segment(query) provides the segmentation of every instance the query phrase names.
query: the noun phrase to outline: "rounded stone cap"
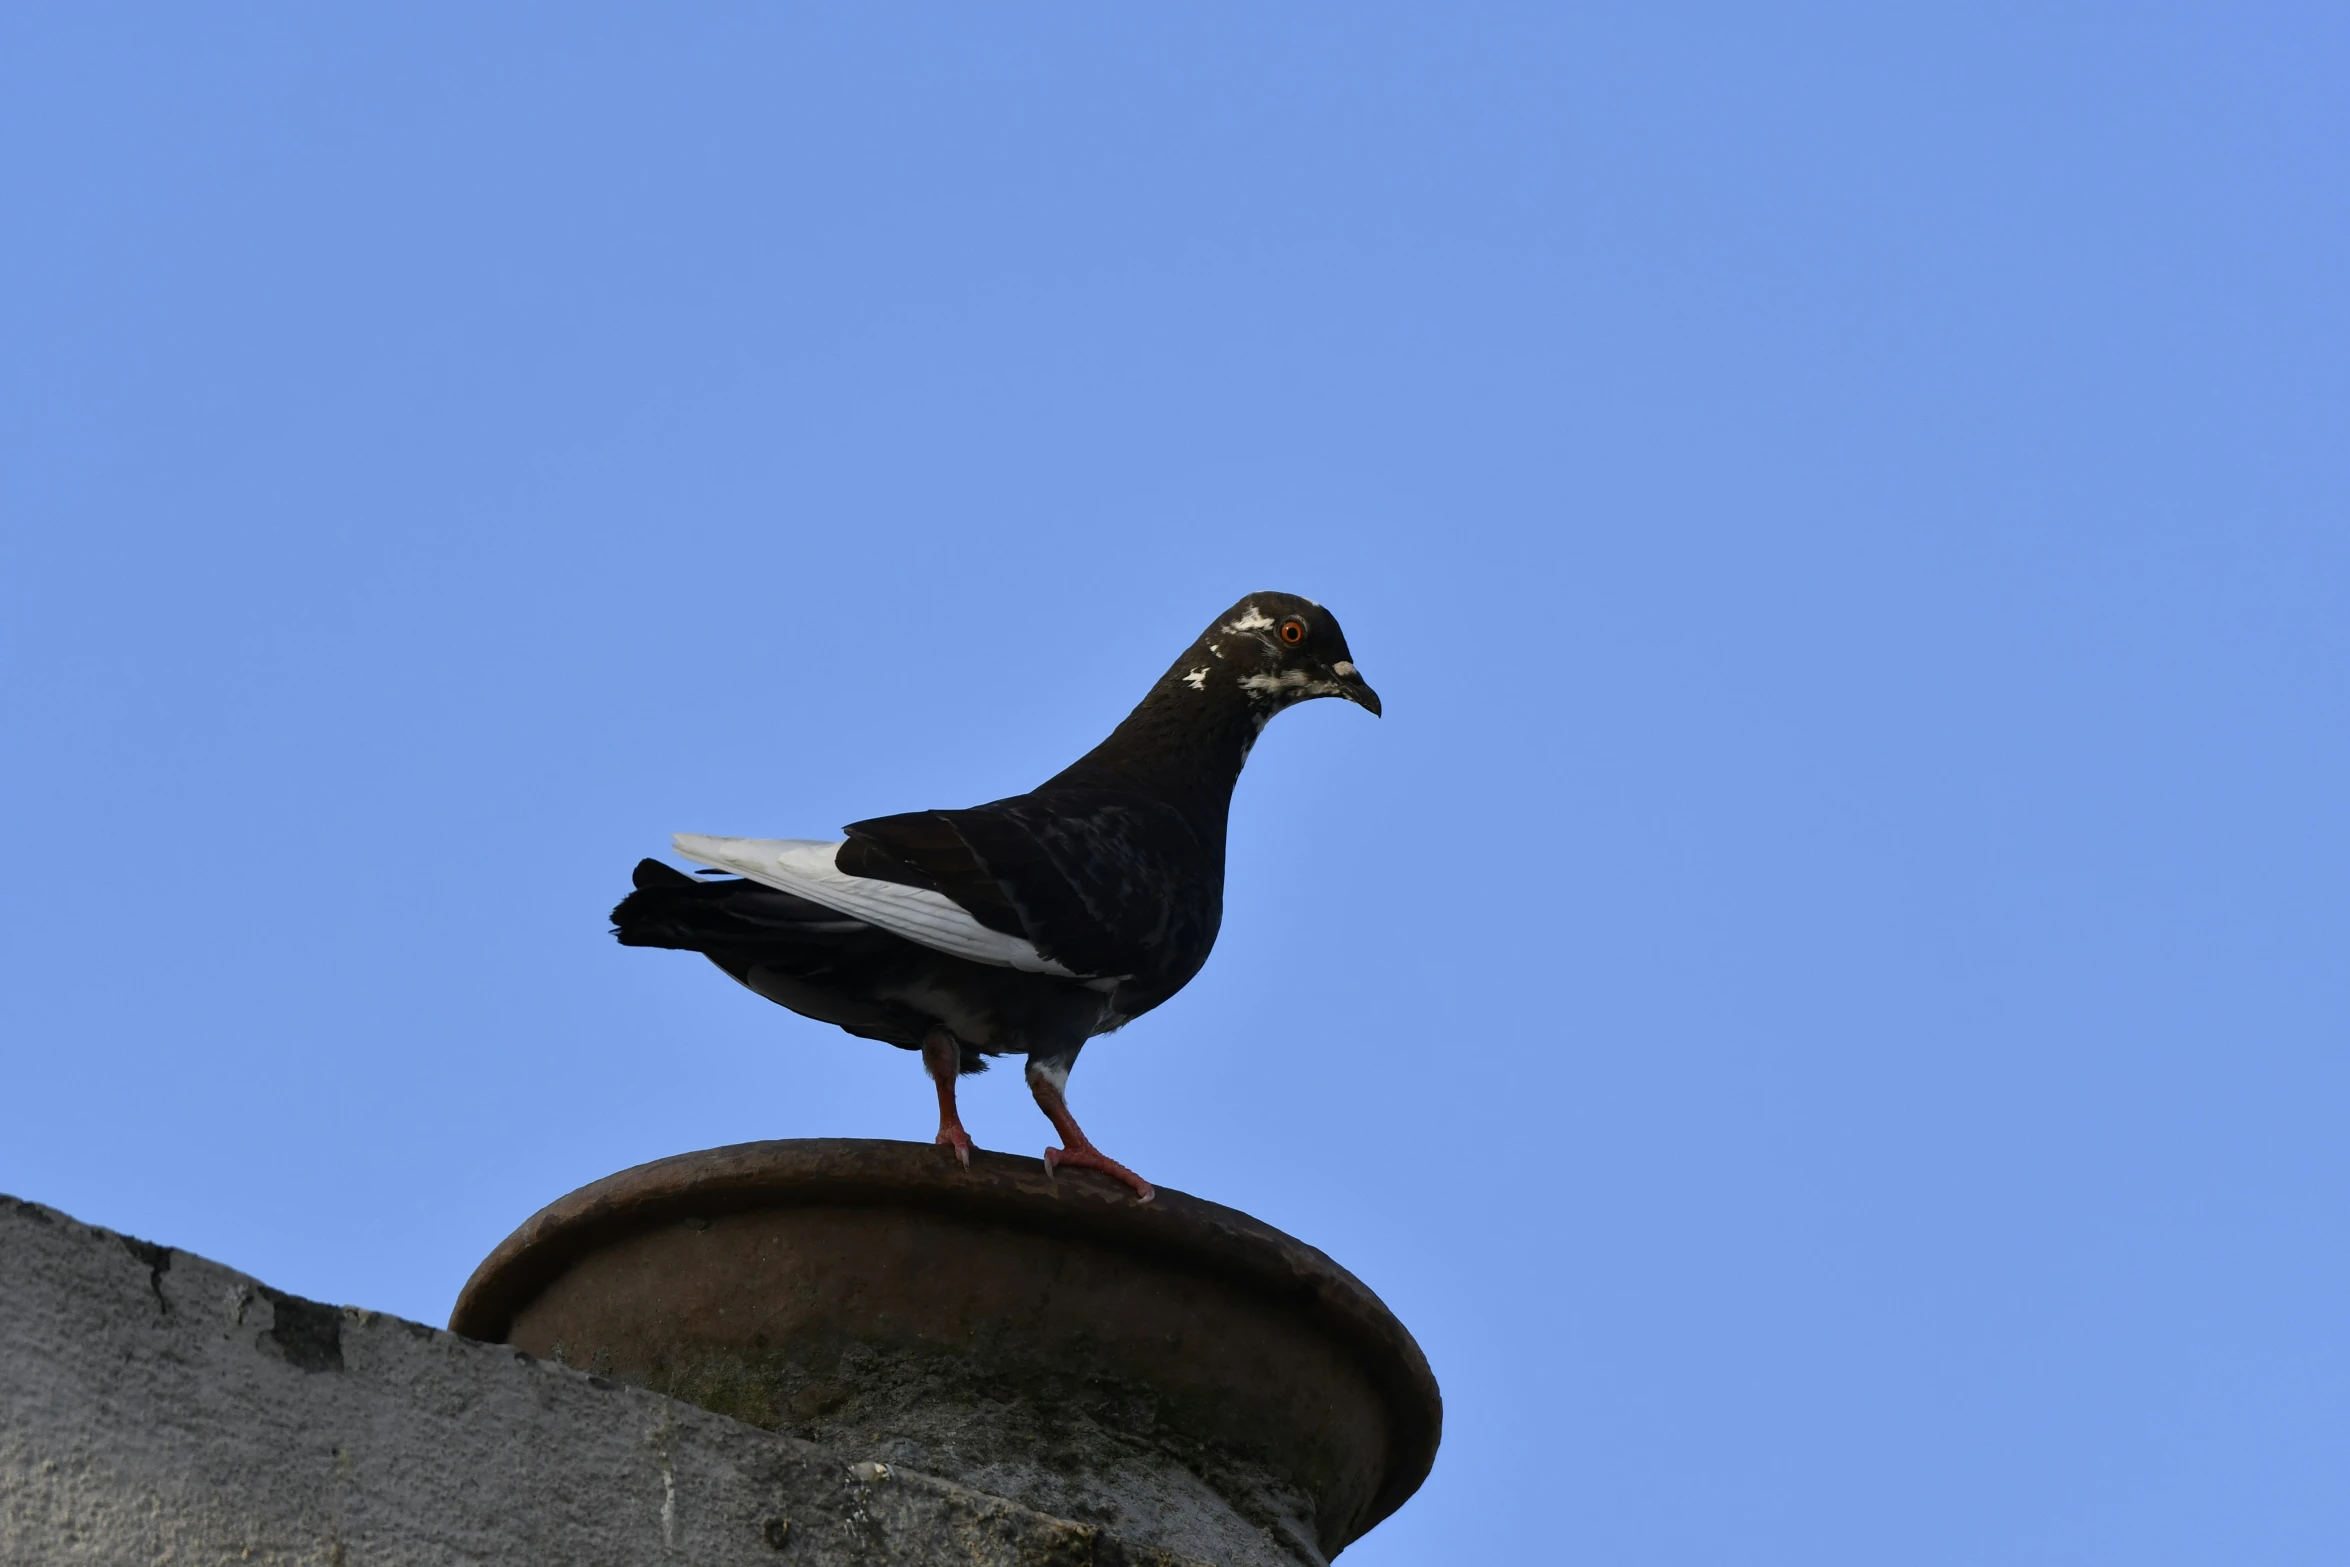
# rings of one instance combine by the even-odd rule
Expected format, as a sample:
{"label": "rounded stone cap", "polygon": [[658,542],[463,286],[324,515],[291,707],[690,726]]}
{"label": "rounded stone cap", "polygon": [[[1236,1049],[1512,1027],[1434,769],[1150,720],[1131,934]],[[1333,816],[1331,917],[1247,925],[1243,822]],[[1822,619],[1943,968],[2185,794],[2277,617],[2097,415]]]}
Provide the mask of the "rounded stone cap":
{"label": "rounded stone cap", "polygon": [[[965,1171],[940,1147],[909,1142],[820,1139],[755,1142],[676,1156],[617,1173],[549,1204],[496,1248],[467,1282],[449,1319],[452,1332],[544,1354],[802,1435],[912,1436],[944,1451],[994,1453],[1041,1441],[1047,1463],[1070,1469],[1068,1430],[1056,1411],[1081,1403],[1118,1455],[1104,1469],[1121,1471],[1146,1446],[1232,1496],[1231,1474],[1268,1476],[1256,1489],[1306,1500],[1293,1528],[1331,1555],[1397,1509],[1427,1477],[1441,1436],[1441,1395],[1420,1347],[1372,1291],[1321,1252],[1242,1213],[1162,1187],[1149,1205],[1091,1171],[1051,1176],[1039,1160],[980,1151]],[[1256,1496],[1234,1503],[1252,1521],[1285,1509]],[[1007,1420],[1003,1411],[1025,1403],[1047,1407],[1043,1419]]]}

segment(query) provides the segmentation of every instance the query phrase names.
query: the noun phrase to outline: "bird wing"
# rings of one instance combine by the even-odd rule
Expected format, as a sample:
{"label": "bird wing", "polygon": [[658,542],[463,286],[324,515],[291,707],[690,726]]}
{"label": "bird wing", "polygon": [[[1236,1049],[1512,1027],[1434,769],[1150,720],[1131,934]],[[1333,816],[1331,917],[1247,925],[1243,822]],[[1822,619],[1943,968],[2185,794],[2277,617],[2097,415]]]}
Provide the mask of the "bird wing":
{"label": "bird wing", "polygon": [[677,833],[672,839],[678,853],[689,860],[725,870],[865,921],[930,949],[989,965],[1063,977],[1077,977],[1071,969],[1040,954],[1035,944],[1023,937],[990,928],[945,894],[925,888],[845,874],[836,864],[840,841],[743,839]]}
{"label": "bird wing", "polygon": [[1141,797],[1101,790],[1060,789],[1016,797],[976,808],[912,813],[850,824],[840,864],[854,872],[899,884],[937,888],[989,928],[1020,930],[1040,954],[1083,975],[1131,977],[1172,965],[1187,979],[1212,944],[1221,909],[1221,860],[1174,808]]}

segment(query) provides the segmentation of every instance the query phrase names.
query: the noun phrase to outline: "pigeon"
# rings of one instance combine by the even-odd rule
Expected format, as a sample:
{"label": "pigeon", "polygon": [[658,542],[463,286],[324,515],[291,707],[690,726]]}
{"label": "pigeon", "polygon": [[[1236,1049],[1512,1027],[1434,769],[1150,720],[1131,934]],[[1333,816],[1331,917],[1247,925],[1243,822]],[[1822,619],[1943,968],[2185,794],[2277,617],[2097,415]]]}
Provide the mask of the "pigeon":
{"label": "pigeon", "polygon": [[658,860],[644,859],[611,919],[619,943],[698,952],[757,995],[854,1035],[918,1051],[937,1092],[940,1144],[968,1167],[972,1143],[955,1107],[957,1076],[984,1070],[990,1055],[1025,1054],[1027,1083],[1062,1142],[1044,1153],[1046,1166],[1097,1170],[1151,1201],[1152,1185],[1093,1146],[1067,1108],[1067,1082],[1082,1047],[1174,997],[1208,959],[1221,921],[1229,802],[1246,758],[1270,718],[1300,701],[1337,696],[1380,715],[1381,701],[1356,668],[1337,620],[1314,601],[1285,593],[1254,593],[1218,617],[1175,661],[1105,741],[1030,792],[970,808],[919,811],[850,823],[836,841],[675,835],[676,854],[705,868],[702,881]]}

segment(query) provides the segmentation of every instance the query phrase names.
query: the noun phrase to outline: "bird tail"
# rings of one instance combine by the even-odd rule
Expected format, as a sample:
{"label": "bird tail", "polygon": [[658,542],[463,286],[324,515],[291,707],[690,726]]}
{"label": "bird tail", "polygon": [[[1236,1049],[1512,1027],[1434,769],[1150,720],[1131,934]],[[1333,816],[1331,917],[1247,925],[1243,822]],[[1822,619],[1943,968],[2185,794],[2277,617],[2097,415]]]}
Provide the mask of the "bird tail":
{"label": "bird tail", "polygon": [[612,932],[623,945],[699,950],[703,942],[697,938],[700,928],[707,925],[706,908],[715,889],[696,882],[691,876],[648,857],[637,864],[632,877],[634,890],[611,911]]}
{"label": "bird tail", "polygon": [[870,930],[866,923],[785,892],[741,879],[701,881],[649,857],[639,862],[633,874],[634,890],[611,911],[613,934],[621,944],[714,953],[767,945],[781,939],[846,935]]}

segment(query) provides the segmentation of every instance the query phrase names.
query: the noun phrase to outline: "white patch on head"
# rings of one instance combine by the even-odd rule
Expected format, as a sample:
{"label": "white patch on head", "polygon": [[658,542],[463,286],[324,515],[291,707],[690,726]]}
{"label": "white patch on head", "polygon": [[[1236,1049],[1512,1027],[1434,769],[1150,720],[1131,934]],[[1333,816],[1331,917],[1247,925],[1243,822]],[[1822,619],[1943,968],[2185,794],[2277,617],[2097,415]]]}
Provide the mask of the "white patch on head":
{"label": "white patch on head", "polygon": [[1252,695],[1273,696],[1300,690],[1311,678],[1304,670],[1288,669],[1272,673],[1258,672],[1243,676],[1240,683],[1242,689]]}
{"label": "white patch on head", "polygon": [[1297,668],[1273,673],[1252,673],[1243,677],[1239,683],[1243,691],[1253,698],[1251,717],[1255,732],[1244,745],[1243,758],[1273,714],[1301,701],[1321,697],[1348,697],[1349,688],[1336,681],[1317,677]]}
{"label": "white patch on head", "polygon": [[1344,695],[1344,688],[1338,682],[1318,678],[1302,669],[1288,669],[1273,673],[1254,673],[1244,676],[1240,682],[1241,688],[1250,695],[1272,698],[1278,701],[1303,699],[1310,697]]}
{"label": "white patch on head", "polygon": [[1273,619],[1264,615],[1252,602],[1245,607],[1242,614],[1219,629],[1229,633],[1263,631],[1272,629],[1276,623]]}
{"label": "white patch on head", "polygon": [[1331,665],[1333,673],[1343,677],[1353,676],[1357,673],[1356,666],[1349,660],[1341,660]]}
{"label": "white patch on head", "polygon": [[1189,685],[1196,691],[1205,691],[1209,669],[1203,666],[1187,673],[1183,678],[1185,683]]}

